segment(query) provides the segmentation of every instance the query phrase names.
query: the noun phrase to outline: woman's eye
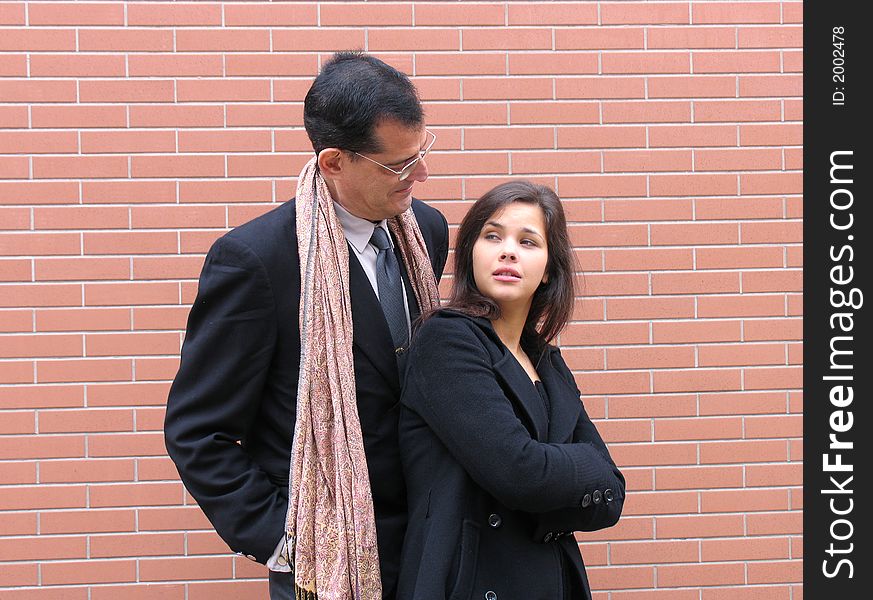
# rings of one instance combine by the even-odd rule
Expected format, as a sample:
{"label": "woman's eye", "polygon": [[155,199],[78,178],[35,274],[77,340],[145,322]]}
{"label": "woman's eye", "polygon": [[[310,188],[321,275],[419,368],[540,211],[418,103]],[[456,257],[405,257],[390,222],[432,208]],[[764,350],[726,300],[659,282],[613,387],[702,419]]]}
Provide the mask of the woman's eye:
{"label": "woman's eye", "polygon": [[498,236],[494,233],[488,233],[484,235],[484,239],[489,240],[495,240],[499,239]]}

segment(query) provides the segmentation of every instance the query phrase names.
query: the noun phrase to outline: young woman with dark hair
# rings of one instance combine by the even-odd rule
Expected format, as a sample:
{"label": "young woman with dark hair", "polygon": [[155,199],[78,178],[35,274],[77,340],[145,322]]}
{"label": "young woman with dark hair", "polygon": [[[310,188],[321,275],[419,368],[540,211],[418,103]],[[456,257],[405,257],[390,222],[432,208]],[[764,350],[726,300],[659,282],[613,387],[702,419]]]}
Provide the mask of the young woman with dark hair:
{"label": "young woman with dark hair", "polygon": [[570,319],[574,298],[574,261],[561,202],[551,189],[522,180],[498,185],[475,202],[459,228],[455,252],[454,283],[448,304],[427,317],[412,342],[402,398],[399,437],[408,493],[409,521],[402,555],[398,600],[472,599],[497,600],[559,600],[591,597],[582,557],[572,532],[597,530],[617,523],[625,495],[625,482],[580,401],[580,393],[553,340]]}

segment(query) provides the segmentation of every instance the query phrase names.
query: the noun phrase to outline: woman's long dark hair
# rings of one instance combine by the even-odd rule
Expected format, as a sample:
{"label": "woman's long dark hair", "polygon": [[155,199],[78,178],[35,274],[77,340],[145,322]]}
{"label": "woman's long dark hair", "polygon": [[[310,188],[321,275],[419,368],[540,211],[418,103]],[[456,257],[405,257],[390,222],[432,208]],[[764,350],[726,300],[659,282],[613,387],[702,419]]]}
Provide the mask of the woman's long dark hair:
{"label": "woman's long dark hair", "polygon": [[473,269],[473,248],[489,218],[512,203],[519,202],[538,206],[544,214],[548,255],[546,270],[548,277],[535,291],[522,334],[522,344],[538,350],[557,336],[570,319],[574,302],[575,261],[569,239],[564,212],[558,196],[550,188],[524,180],[517,180],[500,184],[487,192],[473,204],[460,225],[457,236],[454,257],[454,278],[449,300],[445,307],[454,309],[472,316],[483,317],[493,320],[500,317],[500,310],[495,301],[481,293],[475,283]]}

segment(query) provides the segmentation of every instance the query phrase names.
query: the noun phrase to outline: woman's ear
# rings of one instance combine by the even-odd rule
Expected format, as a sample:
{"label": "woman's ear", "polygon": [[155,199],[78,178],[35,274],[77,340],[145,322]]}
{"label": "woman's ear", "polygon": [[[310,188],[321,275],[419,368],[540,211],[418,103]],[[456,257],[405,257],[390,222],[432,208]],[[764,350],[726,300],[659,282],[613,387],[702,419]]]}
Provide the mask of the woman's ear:
{"label": "woman's ear", "polygon": [[319,170],[323,176],[329,179],[337,178],[341,175],[344,164],[344,157],[342,151],[337,148],[324,148],[318,155],[317,159]]}

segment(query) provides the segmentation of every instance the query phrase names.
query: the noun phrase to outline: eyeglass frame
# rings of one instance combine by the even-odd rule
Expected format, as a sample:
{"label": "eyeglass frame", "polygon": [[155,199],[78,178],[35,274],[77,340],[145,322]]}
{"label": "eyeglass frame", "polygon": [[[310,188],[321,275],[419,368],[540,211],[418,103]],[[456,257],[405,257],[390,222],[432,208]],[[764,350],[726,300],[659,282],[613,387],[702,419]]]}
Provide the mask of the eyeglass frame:
{"label": "eyeglass frame", "polygon": [[375,160],[357,152],[351,151],[352,153],[377,165],[398,176],[400,182],[407,179],[415,169],[416,165],[425,158],[435,144],[437,138],[436,134],[428,129],[425,129],[426,134],[432,135],[432,139],[424,150],[419,150],[419,156],[413,159],[402,167],[399,171],[385,165]]}

